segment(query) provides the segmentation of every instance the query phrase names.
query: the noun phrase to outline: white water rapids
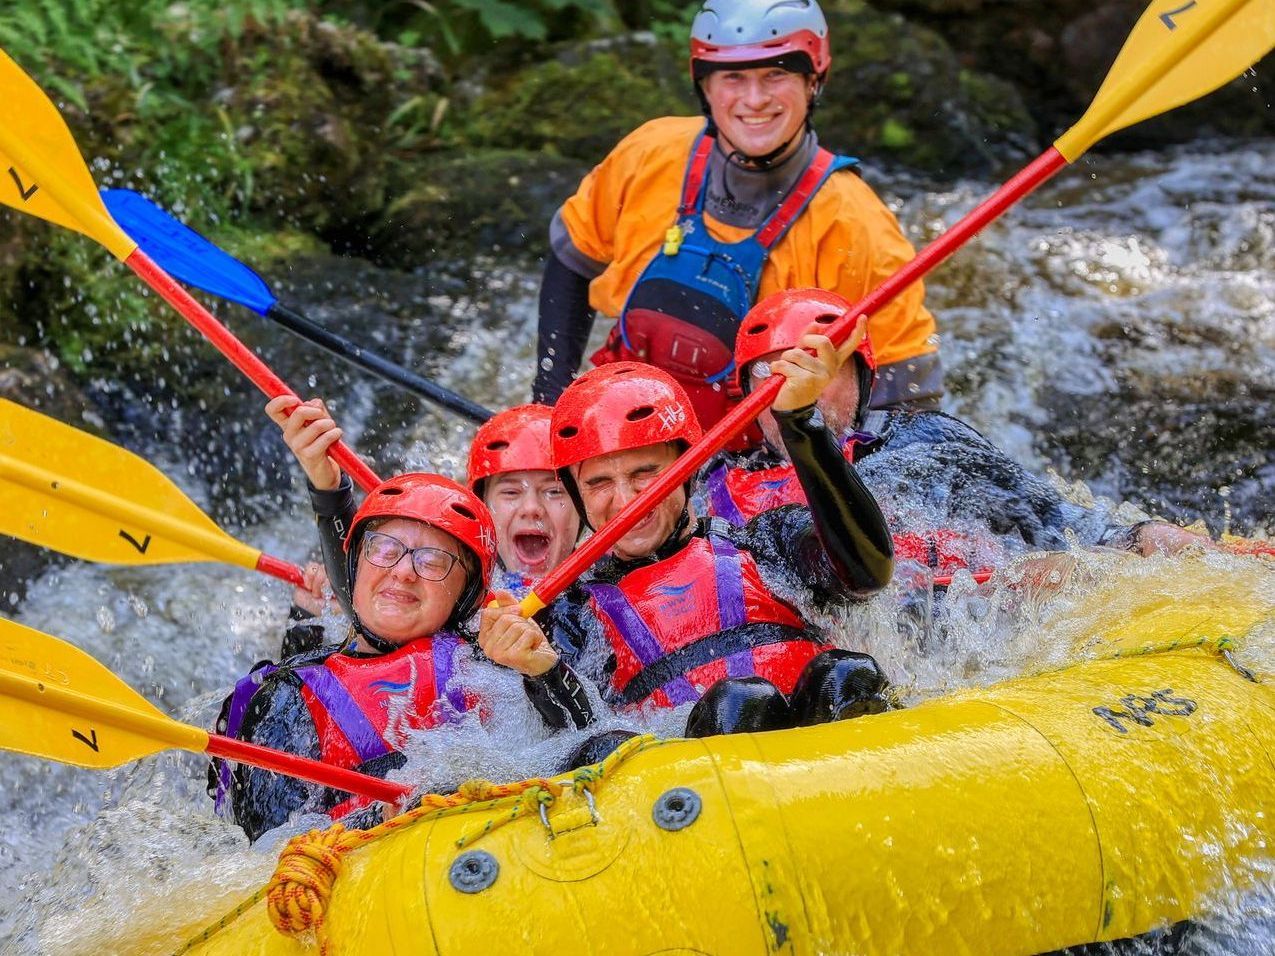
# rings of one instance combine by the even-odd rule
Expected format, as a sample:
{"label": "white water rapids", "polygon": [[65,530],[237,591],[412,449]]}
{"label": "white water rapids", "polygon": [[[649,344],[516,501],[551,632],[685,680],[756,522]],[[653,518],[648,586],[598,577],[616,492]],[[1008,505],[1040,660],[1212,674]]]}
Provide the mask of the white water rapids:
{"label": "white water rapids", "polygon": [[[1275,141],[1199,145],[1168,152],[1090,158],[1010,213],[930,278],[928,302],[938,317],[951,392],[945,405],[1034,470],[1050,468],[1137,513],[1157,513],[1267,537],[1275,530],[1275,329]],[[216,819],[204,790],[202,759],[166,753],[106,774],[0,753],[0,942],[7,953],[119,952],[126,946],[129,921],[159,922],[176,910],[216,915],[268,878],[275,855],[250,848],[235,825]],[[238,569],[214,565],[118,568],[59,561],[20,590],[15,581],[0,581],[4,615],[77,644],[170,714],[208,727],[224,693],[255,661],[277,654],[288,603],[286,587]],[[1221,554],[1141,563],[1102,558],[1050,601],[1011,607],[1002,594],[957,589],[942,612],[946,641],[937,653],[901,639],[889,595],[851,615],[844,640],[875,653],[910,700],[1059,664],[1057,636],[1122,614],[1118,601],[1098,607],[1085,599],[1089,591],[1160,593],[1184,603],[1242,581],[1255,600],[1275,609],[1271,564]],[[438,291],[422,279],[416,306],[445,328],[440,352],[413,338],[416,326],[356,303],[361,318],[341,331],[384,348],[454,389],[495,409],[526,400],[534,356],[536,275],[485,263],[467,288]],[[437,470],[460,478],[471,428],[343,368],[279,332],[258,334],[291,369],[309,369],[293,386],[329,397],[355,449],[369,441],[384,475],[396,467]],[[510,712],[486,729],[464,728],[422,742],[413,766],[432,768],[438,785],[466,776],[511,777],[548,768],[565,747],[528,728],[517,683],[509,682]],[[274,507],[257,505],[235,519],[235,488],[218,496],[184,467],[183,451],[138,447],[209,511],[233,516],[222,526],[254,547],[301,563],[309,557],[315,534],[299,484]],[[1180,944],[1187,952],[1267,953],[1275,947],[1275,878],[1269,858],[1255,861],[1259,890],[1220,894],[1216,912]],[[920,246],[994,188],[971,181],[939,193],[870,175]],[[312,317],[336,326],[352,322],[338,268],[330,286],[298,287],[298,297]],[[223,380],[230,389],[252,389],[227,365]]]}

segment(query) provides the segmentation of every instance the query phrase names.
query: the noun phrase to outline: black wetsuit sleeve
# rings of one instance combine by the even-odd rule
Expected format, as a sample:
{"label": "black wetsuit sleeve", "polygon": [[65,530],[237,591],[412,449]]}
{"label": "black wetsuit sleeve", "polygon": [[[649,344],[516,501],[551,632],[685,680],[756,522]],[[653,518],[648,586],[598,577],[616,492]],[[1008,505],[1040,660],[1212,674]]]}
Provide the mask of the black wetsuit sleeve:
{"label": "black wetsuit sleeve", "polygon": [[571,269],[551,250],[547,257],[540,294],[536,377],[533,384],[533,401],[551,405],[571,382],[581,364],[595,316],[589,302],[590,279]]}
{"label": "black wetsuit sleeve", "polygon": [[865,600],[887,586],[893,572],[892,538],[879,505],[842,452],[813,405],[802,409],[773,412],[788,454],[809,503],[813,534],[798,535],[791,555],[800,568],[827,564],[832,570],[846,599]]}
{"label": "black wetsuit sleeve", "polygon": [[286,659],[301,653],[317,650],[323,646],[326,638],[325,629],[317,616],[293,603],[289,613],[289,621],[284,633],[282,644],[280,660]]}
{"label": "black wetsuit sleeve", "polygon": [[349,579],[344,540],[356,511],[353,494],[353,485],[349,476],[343,473],[336,490],[320,490],[308,485],[312,507],[314,511],[319,532],[322,556],[332,589],[347,616],[352,616],[352,583]]}
{"label": "black wetsuit sleeve", "polygon": [[[318,736],[299,688],[282,675],[272,678],[253,696],[238,737],[248,742],[314,759],[320,756]],[[305,805],[316,788],[310,784],[270,771],[242,764],[236,766],[232,776],[231,804],[235,821],[243,828],[252,842],[264,833],[284,823],[291,814]]]}
{"label": "black wetsuit sleeve", "polygon": [[592,707],[581,681],[571,668],[560,657],[553,667],[545,673],[536,677],[524,677],[524,683],[528,697],[547,725],[554,730],[581,729],[593,723],[595,719]]}

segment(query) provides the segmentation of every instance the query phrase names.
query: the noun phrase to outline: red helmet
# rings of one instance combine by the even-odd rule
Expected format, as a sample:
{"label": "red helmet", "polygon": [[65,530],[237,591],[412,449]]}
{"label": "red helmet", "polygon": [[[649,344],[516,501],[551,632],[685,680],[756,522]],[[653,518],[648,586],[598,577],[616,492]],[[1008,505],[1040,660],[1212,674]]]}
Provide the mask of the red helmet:
{"label": "red helmet", "polygon": [[827,23],[818,3],[813,0],[705,0],[691,26],[691,67],[693,80],[697,80],[716,65],[757,64],[782,58],[803,57],[809,61],[811,71],[822,80],[830,67],[831,57]]}
{"label": "red helmet", "polygon": [[[750,386],[749,366],[764,355],[794,347],[806,332],[815,331],[840,319],[852,305],[837,293],[819,289],[791,289],[772,294],[753,307],[742,320],[737,334],[735,350],[735,383],[745,394]],[[876,362],[867,332],[853,354],[862,359],[859,364],[860,407],[855,421],[861,420],[875,380]]]}
{"label": "red helmet", "polygon": [[[771,295],[755,305],[742,320],[736,339],[735,362],[737,373],[741,375],[748,364],[769,353],[793,348],[807,331],[820,331],[819,326],[827,326],[840,319],[852,305],[841,296],[829,291],[814,288],[784,290]],[[877,366],[867,334],[856,349],[870,369],[875,370]]]}
{"label": "red helmet", "polygon": [[653,366],[635,362],[618,362],[604,365],[581,376],[564,391],[554,407],[551,424],[553,465],[559,470],[603,454],[669,442],[695,443],[702,437],[702,430],[685,390],[671,375]]}
{"label": "red helmet", "polygon": [[445,477],[426,473],[407,473],[390,478],[373,488],[355,514],[344,543],[349,559],[349,581],[354,582],[358,543],[369,521],[382,518],[402,518],[415,520],[450,534],[477,558],[480,571],[479,580],[470,580],[458,601],[451,620],[457,623],[469,615],[487,589],[496,553],[496,541],[494,523],[485,505],[469,490]]}
{"label": "red helmet", "polygon": [[468,485],[477,495],[482,493],[481,482],[494,475],[511,471],[553,470],[550,442],[550,421],[553,410],[546,405],[528,404],[511,408],[497,414],[479,427],[471,445],[468,462]]}

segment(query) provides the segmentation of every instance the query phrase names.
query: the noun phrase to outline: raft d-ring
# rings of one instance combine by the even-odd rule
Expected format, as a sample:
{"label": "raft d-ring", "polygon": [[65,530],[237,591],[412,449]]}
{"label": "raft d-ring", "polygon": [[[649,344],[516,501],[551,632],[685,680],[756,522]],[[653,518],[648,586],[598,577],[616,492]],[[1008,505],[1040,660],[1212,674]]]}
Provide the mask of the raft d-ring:
{"label": "raft d-ring", "polygon": [[1254,672],[1239,662],[1231,650],[1227,649],[1221,651],[1221,655],[1232,668],[1243,678],[1253,683],[1261,683]]}
{"label": "raft d-ring", "polygon": [[460,892],[468,894],[476,894],[492,886],[499,875],[499,863],[492,854],[479,850],[472,850],[464,853],[455,859],[449,870],[449,879],[453,887]]}
{"label": "raft d-ring", "polygon": [[539,813],[540,819],[548,834],[549,839],[553,840],[561,833],[569,832],[582,826],[596,826],[599,822],[599,818],[594,797],[590,789],[581,789],[589,811],[590,819],[587,824],[580,824],[560,831],[554,829],[549,820],[547,805],[542,802],[539,806]]}
{"label": "raft d-ring", "polygon": [[702,808],[702,800],[696,792],[688,788],[679,787],[667,791],[658,798],[653,808],[652,814],[655,824],[666,831],[676,831],[689,826],[698,818]]}

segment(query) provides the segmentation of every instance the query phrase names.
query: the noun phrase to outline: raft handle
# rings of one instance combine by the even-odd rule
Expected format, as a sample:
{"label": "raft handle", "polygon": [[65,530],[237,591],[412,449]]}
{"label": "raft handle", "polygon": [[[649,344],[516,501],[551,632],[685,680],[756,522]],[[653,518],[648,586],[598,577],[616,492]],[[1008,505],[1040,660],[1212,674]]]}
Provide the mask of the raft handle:
{"label": "raft handle", "polygon": [[594,797],[591,790],[587,788],[580,788],[589,810],[590,819],[588,823],[582,823],[563,830],[555,830],[548,819],[548,805],[543,802],[539,804],[539,811],[540,819],[547,832],[549,839],[553,841],[558,835],[587,826],[596,826],[599,822],[599,818]]}

